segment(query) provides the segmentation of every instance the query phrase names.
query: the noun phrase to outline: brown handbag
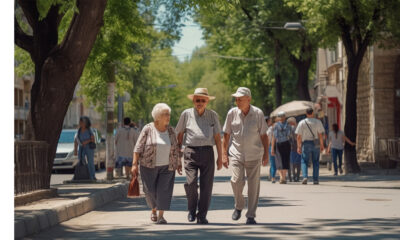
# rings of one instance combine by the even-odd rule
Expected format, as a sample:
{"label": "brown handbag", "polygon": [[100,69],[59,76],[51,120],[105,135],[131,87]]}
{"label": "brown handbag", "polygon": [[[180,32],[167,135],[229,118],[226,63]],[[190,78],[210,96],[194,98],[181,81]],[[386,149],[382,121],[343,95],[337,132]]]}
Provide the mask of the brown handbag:
{"label": "brown handbag", "polygon": [[139,183],[138,178],[137,180],[137,175],[136,177],[132,177],[131,181],[130,182],[128,193],[128,197],[131,197],[140,196]]}

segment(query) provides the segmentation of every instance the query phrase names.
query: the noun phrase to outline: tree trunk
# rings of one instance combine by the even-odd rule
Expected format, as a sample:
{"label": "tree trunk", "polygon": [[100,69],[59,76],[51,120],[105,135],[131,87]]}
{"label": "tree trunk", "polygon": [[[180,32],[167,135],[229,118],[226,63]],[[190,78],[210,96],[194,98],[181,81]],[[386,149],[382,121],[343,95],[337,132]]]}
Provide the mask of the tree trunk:
{"label": "tree trunk", "polygon": [[[355,142],[357,134],[357,84],[359,68],[362,60],[361,56],[361,60],[355,59],[355,60],[348,58],[348,74],[346,96],[345,119],[345,123],[344,130],[345,134],[351,141]],[[360,172],[360,168],[357,161],[356,151],[355,146],[352,146],[346,142],[344,150],[345,169],[346,173],[356,173]]]}
{"label": "tree trunk", "polygon": [[308,74],[311,63],[311,59],[310,59],[303,61],[299,61],[299,62],[296,66],[297,71],[298,75],[297,86],[298,99],[300,100],[311,101],[311,97],[310,96],[308,86],[309,74]]}
{"label": "tree trunk", "polygon": [[[35,81],[31,90],[31,100],[32,102],[27,126],[28,126],[29,139],[48,142],[49,146],[47,160],[49,163],[49,169],[42,169],[51,173],[59,137],[62,129],[64,118],[73,97],[73,93],[82,73],[84,67],[102,23],[102,19],[106,4],[106,0],[83,0],[76,2],[79,12],[74,15],[67,33],[63,41],[60,45],[56,45],[46,38],[54,37],[54,30],[58,31],[57,27],[50,29],[50,32],[34,29],[34,34],[33,49],[37,49],[30,53],[35,63]],[[31,9],[23,9],[27,11],[36,11]],[[50,179],[48,179],[48,187],[50,187]],[[37,27],[41,27],[38,23]]]}
{"label": "tree trunk", "polygon": [[274,59],[275,73],[275,99],[276,107],[280,106],[282,103],[282,87],[280,69],[279,63],[280,49],[280,45],[279,41],[276,40],[275,43],[275,55]]}

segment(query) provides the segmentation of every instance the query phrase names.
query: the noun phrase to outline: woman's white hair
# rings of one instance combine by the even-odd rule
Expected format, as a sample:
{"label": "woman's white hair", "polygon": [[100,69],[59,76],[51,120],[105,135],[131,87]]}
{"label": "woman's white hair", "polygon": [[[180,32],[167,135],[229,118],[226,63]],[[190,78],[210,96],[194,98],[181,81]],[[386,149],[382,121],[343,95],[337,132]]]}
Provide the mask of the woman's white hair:
{"label": "woman's white hair", "polygon": [[171,113],[171,108],[165,103],[157,103],[153,108],[152,112],[151,113],[154,121],[158,120],[160,116],[163,111],[168,110],[169,113]]}
{"label": "woman's white hair", "polygon": [[289,117],[287,120],[288,124],[289,123],[291,122],[296,124],[296,119],[293,117]]}

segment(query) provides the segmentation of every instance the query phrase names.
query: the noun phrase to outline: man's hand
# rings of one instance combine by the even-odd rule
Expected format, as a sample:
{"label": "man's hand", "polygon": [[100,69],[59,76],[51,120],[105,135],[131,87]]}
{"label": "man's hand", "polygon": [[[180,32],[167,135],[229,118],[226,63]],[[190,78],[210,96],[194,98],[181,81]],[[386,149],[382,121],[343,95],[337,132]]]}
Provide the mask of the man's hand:
{"label": "man's hand", "polygon": [[302,154],[302,151],[300,146],[297,147],[297,152],[298,154]]}
{"label": "man's hand", "polygon": [[271,148],[271,156],[275,156],[276,155],[275,152],[274,148]]}
{"label": "man's hand", "polygon": [[227,154],[223,154],[222,163],[225,168],[228,168],[229,164],[229,159]]}
{"label": "man's hand", "polygon": [[179,165],[177,169],[178,174],[181,175],[182,175],[182,165]]}
{"label": "man's hand", "polygon": [[267,166],[267,165],[269,161],[269,157],[267,153],[264,153],[262,163],[263,166]]}
{"label": "man's hand", "polygon": [[218,170],[222,169],[222,165],[223,165],[221,157],[218,156],[216,164],[217,164],[217,170]]}
{"label": "man's hand", "polygon": [[135,177],[135,179],[138,175],[138,168],[137,164],[133,164],[132,167],[131,171],[132,177]]}
{"label": "man's hand", "polygon": [[75,149],[74,149],[74,156],[78,155],[77,154],[77,150]]}
{"label": "man's hand", "polygon": [[322,145],[320,145],[320,151],[322,154],[324,150],[324,146]]}

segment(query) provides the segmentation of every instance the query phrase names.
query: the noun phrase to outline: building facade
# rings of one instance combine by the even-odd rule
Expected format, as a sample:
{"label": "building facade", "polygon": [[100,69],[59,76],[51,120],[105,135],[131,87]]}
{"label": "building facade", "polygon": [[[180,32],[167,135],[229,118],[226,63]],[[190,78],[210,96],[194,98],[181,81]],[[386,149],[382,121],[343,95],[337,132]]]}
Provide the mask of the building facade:
{"label": "building facade", "polygon": [[[32,85],[34,80],[33,76],[29,75],[21,77],[17,77],[15,73],[14,84],[14,139],[22,139],[25,132],[27,121],[28,116],[30,108],[30,94]],[[80,116],[87,116],[91,119],[92,127],[96,128],[103,133],[105,128],[105,121],[101,114],[97,112],[94,106],[86,106],[84,103],[84,97],[77,94],[79,90],[79,82],[74,93],[73,99],[70,104],[67,112],[64,119],[63,128],[77,128],[79,123]]]}
{"label": "building facade", "polygon": [[[357,104],[357,156],[359,161],[365,161],[377,163],[384,167],[396,166],[394,162],[389,160],[386,152],[388,139],[400,139],[400,47],[392,49],[379,48],[378,43],[376,45],[369,47],[365,55],[359,71],[358,81]],[[336,122],[342,130],[345,122],[344,105],[346,94],[346,82],[347,62],[344,47],[339,41],[335,49],[318,49],[317,56],[317,66],[316,77],[314,87],[314,100],[319,103],[324,112],[328,116],[329,126]]]}

